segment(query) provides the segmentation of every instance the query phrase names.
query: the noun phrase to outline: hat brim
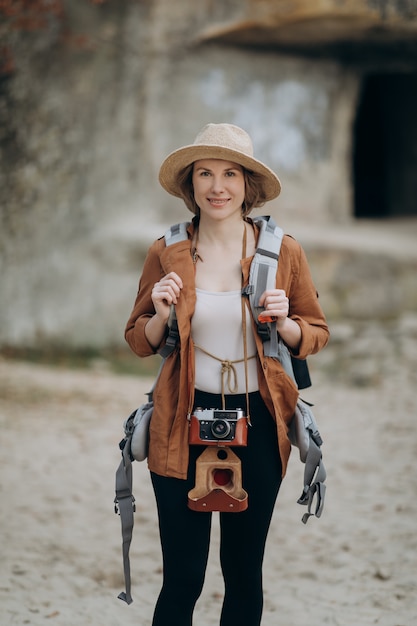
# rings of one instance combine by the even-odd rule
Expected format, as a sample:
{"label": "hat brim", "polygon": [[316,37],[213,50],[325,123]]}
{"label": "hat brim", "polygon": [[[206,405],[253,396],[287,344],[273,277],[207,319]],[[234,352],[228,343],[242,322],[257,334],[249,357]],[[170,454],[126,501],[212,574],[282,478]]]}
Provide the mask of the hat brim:
{"label": "hat brim", "polygon": [[180,172],[193,163],[198,160],[207,159],[217,159],[229,161],[236,163],[248,170],[259,174],[262,178],[262,184],[264,193],[265,201],[269,201],[275,198],[280,194],[281,188],[280,180],[272,170],[261,162],[254,158],[239,151],[227,148],[221,145],[198,145],[192,144],[179,149],[168,155],[161,166],[159,174],[159,181],[163,188],[169,193],[177,197],[183,197],[178,182],[178,176]]}

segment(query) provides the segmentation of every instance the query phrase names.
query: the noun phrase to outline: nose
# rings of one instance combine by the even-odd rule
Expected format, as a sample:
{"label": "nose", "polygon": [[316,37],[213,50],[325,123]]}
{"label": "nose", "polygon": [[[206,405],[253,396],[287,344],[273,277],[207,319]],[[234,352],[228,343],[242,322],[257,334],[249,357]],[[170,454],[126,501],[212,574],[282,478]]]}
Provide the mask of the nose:
{"label": "nose", "polygon": [[223,178],[221,175],[217,175],[213,174],[212,178],[212,182],[211,189],[212,187],[212,192],[216,194],[220,194],[224,192],[224,183]]}

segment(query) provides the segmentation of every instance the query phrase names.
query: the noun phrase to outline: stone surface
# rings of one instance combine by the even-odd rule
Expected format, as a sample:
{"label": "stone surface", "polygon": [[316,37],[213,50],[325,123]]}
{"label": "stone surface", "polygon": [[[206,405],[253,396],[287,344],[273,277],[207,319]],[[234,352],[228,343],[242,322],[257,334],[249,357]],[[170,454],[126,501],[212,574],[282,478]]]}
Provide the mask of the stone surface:
{"label": "stone surface", "polygon": [[336,50],[341,48],[341,44],[365,42],[368,47],[373,44],[386,43],[403,45],[405,52],[410,45],[415,49],[415,39],[417,31],[417,4],[412,0],[405,2],[398,0],[379,2],[372,0],[346,0],[342,2],[335,0],[320,0],[313,2],[306,0],[286,0],[277,2],[272,0],[249,0],[241,11],[237,11],[234,18],[226,20],[219,18],[217,22],[208,25],[199,35],[200,39],[211,40],[222,40],[228,43],[266,47],[282,47],[286,46],[299,49],[305,47],[333,45]]}
{"label": "stone surface", "polygon": [[[397,31],[414,33],[415,11],[411,2],[384,2],[223,2],[195,3],[190,0],[93,4],[78,0],[66,3],[66,24],[52,23],[46,31],[20,34],[1,25],[0,36],[13,51],[16,71],[0,80],[0,274],[0,346],[99,346],[122,343],[124,323],[131,309],[146,248],[169,224],[190,217],[180,201],[165,194],[156,182],[160,162],[169,151],[190,141],[207,121],[228,121],[245,127],[252,134],[257,156],[278,172],[284,187],[279,200],[267,207],[308,249],[324,303],[332,316],[394,316],[404,308],[415,308],[414,258],[400,261],[377,245],[369,258],[368,247],[377,241],[373,229],[352,222],[352,179],[353,129],[363,73],[370,70],[367,50],[359,54],[360,64],[353,68],[331,52],[319,59],[308,53],[303,55],[293,46],[292,54],[283,54],[267,35],[307,26],[319,39],[330,16],[355,39],[362,29],[351,27],[358,14],[363,22],[395,39]],[[390,72],[394,64],[417,70],[417,60],[391,54],[391,43],[384,42],[389,57],[371,67]],[[409,248],[408,240],[416,235],[414,222],[405,230],[398,228],[396,248]],[[254,51],[251,47],[250,28],[257,28],[268,48]],[[393,299],[383,292],[385,277],[397,283]],[[232,45],[236,31],[248,46]],[[84,36],[83,45],[73,45],[80,33]],[[339,240],[346,230],[346,242]]]}

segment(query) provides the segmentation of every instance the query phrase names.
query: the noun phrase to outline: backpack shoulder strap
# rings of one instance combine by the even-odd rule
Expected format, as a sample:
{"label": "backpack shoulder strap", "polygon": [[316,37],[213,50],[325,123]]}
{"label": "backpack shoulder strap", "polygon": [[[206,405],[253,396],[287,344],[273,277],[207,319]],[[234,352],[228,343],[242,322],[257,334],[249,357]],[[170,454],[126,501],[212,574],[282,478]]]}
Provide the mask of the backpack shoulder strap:
{"label": "backpack shoulder strap", "polygon": [[249,296],[249,301],[255,322],[256,322],[259,334],[263,340],[265,356],[269,356],[279,358],[278,336],[275,322],[260,323],[258,319],[259,314],[263,311],[263,307],[259,307],[259,300],[262,294],[265,290],[275,288],[279,254],[284,233],[283,230],[276,225],[272,217],[268,216],[255,217],[254,222],[259,226],[260,230],[256,251],[250,267],[249,282],[248,286],[244,289],[244,295]]}
{"label": "backpack shoulder strap", "polygon": [[259,323],[258,316],[264,309],[258,305],[260,297],[265,289],[274,289],[276,284],[276,275],[280,250],[284,234],[282,229],[276,225],[272,217],[268,216],[260,216],[253,220],[260,228],[257,248],[250,269],[249,284],[244,291],[244,295],[248,295],[250,304],[260,337],[263,339],[264,355],[278,359],[286,370],[296,383],[299,389],[304,389],[312,385],[306,360],[297,359],[291,355],[277,333],[276,322]]}
{"label": "backpack shoulder strap", "polygon": [[188,236],[187,229],[191,222],[182,222],[173,225],[165,231],[164,237],[166,246],[172,245],[180,241],[188,240]]}
{"label": "backpack shoulder strap", "polygon": [[[159,350],[159,354],[165,359],[174,351],[179,339],[178,326],[175,312],[175,308],[172,304],[168,322],[169,332],[164,346]],[[191,222],[182,222],[173,225],[165,232],[164,237],[166,246],[172,245],[181,241],[184,241],[188,239],[188,234],[187,230]]]}

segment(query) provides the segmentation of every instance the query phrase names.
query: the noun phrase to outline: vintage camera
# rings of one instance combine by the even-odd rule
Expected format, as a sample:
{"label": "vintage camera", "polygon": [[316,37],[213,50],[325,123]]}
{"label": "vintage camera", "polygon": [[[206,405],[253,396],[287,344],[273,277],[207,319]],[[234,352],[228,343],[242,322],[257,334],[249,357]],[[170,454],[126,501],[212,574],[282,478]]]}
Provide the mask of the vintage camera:
{"label": "vintage camera", "polygon": [[219,446],[247,446],[247,420],[244,411],[240,408],[228,410],[212,409],[203,409],[199,407],[195,409],[190,418],[189,443],[194,445]]}

